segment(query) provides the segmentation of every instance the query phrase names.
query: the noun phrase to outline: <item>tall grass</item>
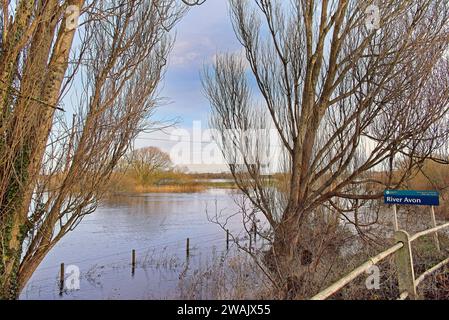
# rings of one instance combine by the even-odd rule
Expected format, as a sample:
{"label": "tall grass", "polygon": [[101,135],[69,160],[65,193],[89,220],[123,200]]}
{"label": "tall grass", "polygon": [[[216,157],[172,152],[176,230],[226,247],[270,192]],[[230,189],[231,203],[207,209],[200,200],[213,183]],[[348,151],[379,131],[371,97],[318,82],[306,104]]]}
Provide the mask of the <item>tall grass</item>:
{"label": "tall grass", "polygon": [[411,179],[407,183],[407,187],[411,189],[422,190],[436,190],[440,192],[440,206],[436,207],[436,214],[443,219],[449,219],[449,166],[447,165],[436,163],[432,161],[426,161],[423,167],[415,172]]}
{"label": "tall grass", "polygon": [[[198,174],[191,174],[182,172],[175,170],[160,171],[153,174],[143,184],[141,179],[131,170],[123,172],[115,172],[107,188],[110,193],[191,193],[202,192],[209,188],[233,189],[237,186],[231,181],[209,181],[198,178]],[[214,178],[219,177],[219,174],[213,176]]]}
{"label": "tall grass", "polygon": [[194,184],[188,184],[184,185],[180,184],[182,185],[164,185],[160,186],[154,185],[145,186],[139,185],[134,188],[134,192],[139,193],[192,193],[201,192],[205,190],[206,188],[205,186]]}

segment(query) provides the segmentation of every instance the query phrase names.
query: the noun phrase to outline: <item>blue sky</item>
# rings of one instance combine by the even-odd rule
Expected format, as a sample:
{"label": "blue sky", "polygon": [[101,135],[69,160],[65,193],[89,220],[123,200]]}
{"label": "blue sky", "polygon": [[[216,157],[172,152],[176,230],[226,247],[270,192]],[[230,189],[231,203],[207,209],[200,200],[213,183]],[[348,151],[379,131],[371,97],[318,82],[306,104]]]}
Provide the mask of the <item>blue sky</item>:
{"label": "blue sky", "polygon": [[206,120],[209,109],[208,103],[202,93],[200,78],[199,74],[205,64],[210,64],[213,60],[214,55],[219,52],[239,50],[240,46],[234,35],[228,14],[226,0],[209,0],[203,5],[192,8],[178,25],[176,29],[176,41],[170,57],[166,77],[163,84],[162,96],[168,97],[172,102],[172,104],[161,108],[157,115],[159,117],[177,115],[182,117],[183,125],[188,126],[195,120]]}
{"label": "blue sky", "polygon": [[[241,47],[234,34],[229,16],[227,0],[208,0],[203,5],[193,7],[179,23],[172,34],[177,37],[170,56],[166,74],[160,88],[160,96],[168,99],[169,103],[160,107],[151,120],[167,120],[175,118],[179,120],[177,128],[191,131],[194,122],[200,121],[203,129],[207,129],[210,109],[209,103],[203,93],[201,82],[200,73],[204,66],[210,65],[213,61],[214,57],[217,53],[240,51]],[[165,132],[157,132],[141,134],[135,144],[136,148],[151,146],[156,146],[167,152],[171,151],[176,142],[171,142],[173,129],[169,129]],[[224,169],[221,167],[208,167],[199,171],[214,171]],[[180,140],[191,140],[186,135]],[[195,166],[187,166],[196,172]]]}
{"label": "blue sky", "polygon": [[[169,57],[164,79],[161,83],[158,90],[158,97],[168,102],[160,106],[148,121],[153,122],[165,122],[176,119],[178,125],[164,130],[140,134],[134,144],[135,149],[152,146],[158,147],[169,154],[180,144],[175,140],[183,130],[184,136],[179,140],[186,141],[194,140],[192,128],[200,126],[203,131],[207,129],[210,110],[210,105],[203,93],[200,74],[204,67],[213,64],[215,55],[220,53],[242,51],[241,46],[234,33],[229,15],[228,0],[207,0],[204,4],[192,7],[170,33],[174,38],[174,45]],[[78,106],[79,90],[71,90],[64,96],[62,106],[66,111],[64,115],[70,123],[72,115]],[[198,164],[195,159],[187,167],[193,171],[219,171],[226,170],[225,166]],[[203,150],[198,149],[199,145],[203,147],[208,144],[196,140],[195,144],[191,142],[189,152],[192,159],[202,158]],[[81,86],[81,78],[77,77],[75,82]],[[79,38],[75,38],[75,47],[79,44]]]}
{"label": "blue sky", "polygon": [[208,0],[203,5],[193,7],[179,23],[173,33],[177,38],[170,56],[165,78],[161,85],[160,96],[169,99],[169,104],[160,107],[155,114],[155,120],[165,120],[178,117],[180,121],[179,126],[191,129],[193,121],[201,121],[206,127],[210,108],[209,104],[202,91],[200,73],[204,66],[212,63],[214,57],[217,53],[240,50],[241,46],[234,35],[228,13],[227,0]]}

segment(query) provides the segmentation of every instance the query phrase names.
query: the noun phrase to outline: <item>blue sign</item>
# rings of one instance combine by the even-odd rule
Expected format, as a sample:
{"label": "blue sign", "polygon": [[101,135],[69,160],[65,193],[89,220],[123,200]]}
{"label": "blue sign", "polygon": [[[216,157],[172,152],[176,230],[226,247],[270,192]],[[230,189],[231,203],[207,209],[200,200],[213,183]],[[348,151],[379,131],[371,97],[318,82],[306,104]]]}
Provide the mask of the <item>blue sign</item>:
{"label": "blue sign", "polygon": [[405,190],[384,190],[384,204],[409,205],[416,205],[439,206],[439,193],[435,191],[427,191]]}

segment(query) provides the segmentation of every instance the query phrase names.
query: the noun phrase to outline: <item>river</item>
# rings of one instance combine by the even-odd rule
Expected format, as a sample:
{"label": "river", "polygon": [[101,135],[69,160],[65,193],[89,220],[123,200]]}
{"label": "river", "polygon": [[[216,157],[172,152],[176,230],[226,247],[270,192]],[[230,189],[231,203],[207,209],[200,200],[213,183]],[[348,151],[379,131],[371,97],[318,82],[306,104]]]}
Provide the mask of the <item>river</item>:
{"label": "river", "polygon": [[[234,200],[239,197],[236,191],[230,190],[212,189],[205,192],[186,194],[168,193],[119,196],[106,202],[92,214],[84,218],[75,230],[66,235],[49,253],[33,275],[20,295],[20,299],[156,299],[177,298],[180,273],[186,265],[186,239],[190,238],[190,254],[189,263],[196,267],[200,267],[226,252],[226,233],[221,227],[209,220],[218,212],[227,217],[239,210]],[[79,269],[79,289],[59,291],[59,271],[62,262],[69,272],[68,276],[75,275]],[[228,221],[227,227],[234,234],[243,234],[241,217],[237,215]],[[131,268],[131,251],[136,249],[136,268],[133,275]]]}

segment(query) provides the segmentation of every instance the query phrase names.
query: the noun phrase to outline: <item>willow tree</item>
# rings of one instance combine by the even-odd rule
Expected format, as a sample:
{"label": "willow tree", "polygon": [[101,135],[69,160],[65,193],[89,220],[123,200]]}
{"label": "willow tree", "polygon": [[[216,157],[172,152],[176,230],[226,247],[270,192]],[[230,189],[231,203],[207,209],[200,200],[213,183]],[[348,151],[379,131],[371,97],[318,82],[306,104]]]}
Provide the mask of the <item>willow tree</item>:
{"label": "willow tree", "polygon": [[[148,124],[145,120],[158,104],[156,89],[161,79],[171,45],[168,33],[184,11],[174,0],[95,0],[88,3],[83,0],[18,0],[13,3],[4,0],[1,6],[0,107],[0,299],[16,298],[34,271],[52,247],[87,214],[93,212],[102,194],[102,188],[118,161],[129,148],[131,142]],[[63,107],[70,100],[61,98],[69,92],[74,108]],[[77,33],[79,40],[73,41]]]}
{"label": "willow tree", "polygon": [[[238,186],[256,209],[264,215],[270,226],[270,232],[266,234],[272,244],[269,259],[265,259],[274,275],[274,280],[289,297],[303,297],[311,294],[322,283],[316,272],[336,230],[334,222],[343,216],[356,226],[366,223],[351,219],[347,216],[369,200],[380,199],[383,188],[400,188],[416,167],[421,165],[425,159],[444,160],[440,153],[447,150],[449,86],[447,53],[449,38],[449,3],[443,0],[405,1],[376,1],[377,7],[369,7],[370,1],[342,0],[299,0],[291,2],[259,0],[230,0],[230,9],[234,30],[244,50],[244,58],[241,53],[219,55],[212,69],[205,71],[204,86],[212,107],[212,126],[219,131],[218,141]],[[277,161],[271,153],[273,142],[269,134],[274,129],[277,143],[281,145],[281,155]],[[286,179],[284,185],[267,183],[267,175],[275,173]],[[381,179],[373,171],[393,172],[399,164],[404,168]]]}
{"label": "willow tree", "polygon": [[168,171],[173,166],[170,157],[170,155],[164,152],[160,149],[156,147],[147,147],[135,150],[128,156],[127,163],[129,168],[137,180],[141,185],[145,185],[149,183],[152,176],[164,171]]}

